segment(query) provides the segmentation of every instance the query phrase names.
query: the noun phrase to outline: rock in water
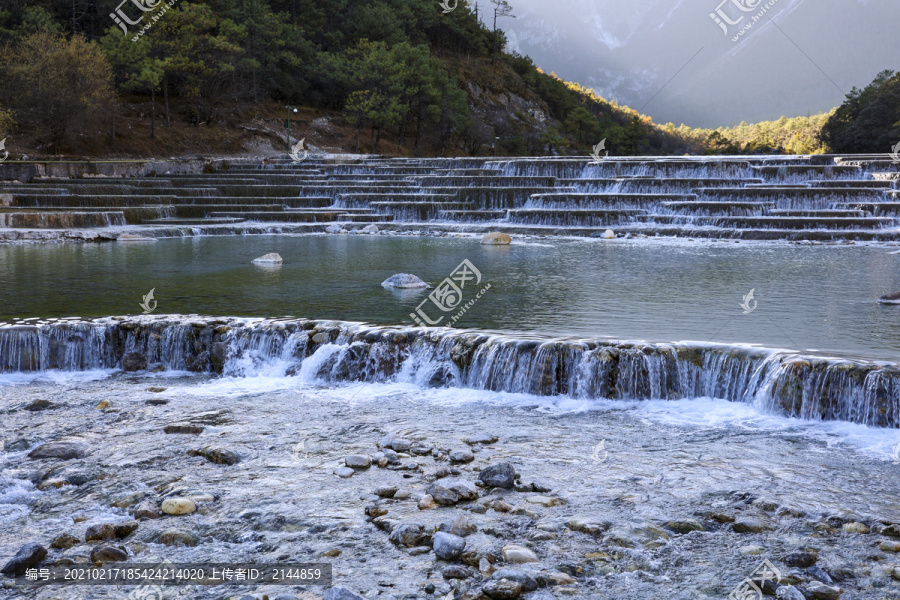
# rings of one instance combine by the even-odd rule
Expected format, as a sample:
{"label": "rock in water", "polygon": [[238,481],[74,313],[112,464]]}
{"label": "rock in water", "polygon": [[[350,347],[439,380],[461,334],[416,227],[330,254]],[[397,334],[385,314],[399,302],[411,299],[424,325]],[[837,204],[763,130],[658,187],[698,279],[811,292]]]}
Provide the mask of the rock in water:
{"label": "rock in water", "polygon": [[174,424],[166,425],[163,431],[167,434],[198,434],[202,433],[204,428],[201,426],[195,425],[188,423],[176,423]]}
{"label": "rock in water", "polygon": [[429,285],[415,275],[410,274],[400,273],[401,274],[396,274],[385,280],[382,284],[382,286],[388,288],[409,289],[426,288],[430,287]]}
{"label": "rock in water", "polygon": [[186,546],[191,547],[196,546],[198,542],[197,538],[192,533],[175,530],[168,530],[161,533],[157,539],[157,542],[168,546]]}
{"label": "rock in water", "polygon": [[817,581],[814,581],[806,586],[807,597],[809,597],[813,600],[839,600],[843,592],[840,588],[829,586]]}
{"label": "rock in water", "polygon": [[430,537],[426,529],[423,525],[415,523],[404,523],[397,526],[390,534],[389,540],[393,543],[399,546],[413,547],[428,542]]}
{"label": "rock in water", "polygon": [[24,574],[26,570],[37,564],[47,556],[47,549],[36,543],[28,543],[19,550],[15,555],[3,568],[0,572],[10,577],[20,576]]}
{"label": "rock in water", "polygon": [[497,580],[505,579],[510,581],[514,581],[520,585],[523,592],[529,592],[537,590],[540,585],[533,575],[524,569],[508,568],[501,568],[493,574],[492,579]]}
{"label": "rock in water", "polygon": [[91,561],[95,563],[116,562],[126,561],[128,558],[128,554],[122,547],[110,546],[105,546],[103,545],[93,549],[90,555]]}
{"label": "rock in water", "polygon": [[71,442],[50,442],[37,447],[29,453],[28,457],[34,459],[55,458],[64,460],[82,458],[88,453],[87,448],[82,444]]}
{"label": "rock in water", "polygon": [[433,537],[433,549],[435,554],[438,558],[449,562],[459,560],[465,548],[466,542],[462,537],[453,534],[442,532],[436,532]]}
{"label": "rock in water", "polygon": [[128,353],[123,356],[122,362],[123,370],[127,372],[141,371],[147,369],[148,365],[148,361],[146,357],[139,353]]}
{"label": "rock in water", "polygon": [[219,447],[208,446],[198,450],[189,450],[187,455],[196,456],[202,456],[212,463],[218,464],[233,465],[240,462],[240,457],[235,452]]}
{"label": "rock in water", "polygon": [[345,587],[335,586],[326,591],[323,597],[323,600],[366,600],[363,596],[356,594]]}
{"label": "rock in water", "polygon": [[805,596],[795,587],[791,585],[779,586],[776,590],[776,596],[777,600],[805,600]]}
{"label": "rock in water", "polygon": [[895,292],[881,297],[879,300],[879,303],[884,304],[900,304],[900,292]]}
{"label": "rock in water", "polygon": [[513,564],[520,564],[540,561],[536,554],[526,547],[512,544],[503,547],[502,552],[503,559],[508,563]]}
{"label": "rock in water", "polygon": [[520,596],[522,590],[521,585],[517,582],[506,579],[499,580],[491,580],[482,587],[482,592],[493,600],[514,600]]}
{"label": "rock in water", "polygon": [[161,508],[162,512],[171,515],[181,515],[193,513],[198,509],[196,505],[190,498],[168,498],[162,501]]}
{"label": "rock in water", "polygon": [[487,245],[511,245],[511,238],[508,234],[500,232],[491,232],[484,235],[480,244]]}
{"label": "rock in water", "polygon": [[496,465],[492,465],[482,470],[479,475],[479,480],[487,487],[495,487],[507,489],[512,489],[514,485],[517,475],[513,466],[509,463],[501,463]]}
{"label": "rock in water", "polygon": [[280,264],[284,263],[282,257],[277,253],[269,253],[250,261],[254,264],[271,265]]}
{"label": "rock in water", "polygon": [[345,458],[345,466],[356,469],[368,469],[372,463],[371,457],[367,455],[350,455]]}
{"label": "rock in water", "polygon": [[616,236],[613,230],[609,229],[607,229],[603,234],[603,239],[615,239]]}
{"label": "rock in water", "polygon": [[138,527],[138,521],[130,521],[123,523],[111,523],[97,524],[89,526],[85,535],[85,541],[106,541],[126,537],[135,531]]}
{"label": "rock in water", "polygon": [[363,233],[374,234],[379,232],[379,229],[377,225],[373,223],[373,224],[368,225],[359,231]]}
{"label": "rock in water", "polygon": [[123,242],[156,242],[157,238],[152,237],[134,233],[121,233],[116,239],[116,241]]}

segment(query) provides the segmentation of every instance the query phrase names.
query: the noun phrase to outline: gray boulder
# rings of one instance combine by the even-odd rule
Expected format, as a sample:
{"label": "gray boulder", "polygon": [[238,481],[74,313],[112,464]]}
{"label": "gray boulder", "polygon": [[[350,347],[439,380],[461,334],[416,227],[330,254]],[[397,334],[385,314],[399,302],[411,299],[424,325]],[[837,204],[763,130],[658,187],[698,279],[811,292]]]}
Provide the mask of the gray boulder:
{"label": "gray boulder", "polygon": [[501,463],[496,465],[492,465],[482,470],[479,474],[479,480],[487,487],[493,487],[507,489],[513,489],[517,475],[513,466],[509,463]]}
{"label": "gray boulder", "polygon": [[459,536],[443,532],[434,533],[433,540],[433,549],[437,558],[450,562],[459,560],[465,548],[466,543],[465,539]]}
{"label": "gray boulder", "polygon": [[411,274],[400,273],[392,276],[382,282],[382,286],[387,288],[408,289],[420,289],[429,288],[429,285],[418,277]]}

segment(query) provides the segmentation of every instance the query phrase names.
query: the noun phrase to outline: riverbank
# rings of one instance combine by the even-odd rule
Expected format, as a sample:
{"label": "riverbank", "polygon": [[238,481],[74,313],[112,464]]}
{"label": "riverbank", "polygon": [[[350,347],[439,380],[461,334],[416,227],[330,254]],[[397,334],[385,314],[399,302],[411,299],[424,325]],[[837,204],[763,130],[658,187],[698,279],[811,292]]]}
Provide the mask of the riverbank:
{"label": "riverbank", "polygon": [[[893,579],[900,519],[896,498],[900,492],[889,456],[890,437],[872,429],[828,428],[814,423],[763,417],[726,402],[694,400],[668,405],[611,403],[584,413],[584,405],[518,394],[415,388],[391,384],[321,385],[260,377],[210,379],[206,376],[119,375],[100,381],[69,378],[0,386],[0,404],[8,425],[3,462],[4,533],[0,535],[0,555],[6,560],[27,541],[50,549],[45,563],[87,565],[100,545],[122,546],[132,562],[322,561],[334,564],[334,583],[370,598],[670,598],[724,597],[768,559],[788,585],[828,598],[892,598],[900,596],[900,582]],[[293,593],[299,598],[319,598],[323,590],[279,587],[229,589],[196,587],[165,590],[198,600]],[[120,597],[129,590],[115,587],[33,589],[4,581],[3,595],[30,599],[73,598],[88,588],[93,598]],[[478,487],[479,477],[488,466],[510,462],[520,478],[510,489]],[[67,460],[28,457],[47,441],[79,444],[84,454]],[[442,560],[435,555],[435,527],[464,539],[460,556]],[[134,521],[125,537],[84,542],[89,527]],[[198,511],[177,517],[160,511],[165,498],[194,498]],[[212,447],[234,454],[234,464],[215,463],[192,452]]]}

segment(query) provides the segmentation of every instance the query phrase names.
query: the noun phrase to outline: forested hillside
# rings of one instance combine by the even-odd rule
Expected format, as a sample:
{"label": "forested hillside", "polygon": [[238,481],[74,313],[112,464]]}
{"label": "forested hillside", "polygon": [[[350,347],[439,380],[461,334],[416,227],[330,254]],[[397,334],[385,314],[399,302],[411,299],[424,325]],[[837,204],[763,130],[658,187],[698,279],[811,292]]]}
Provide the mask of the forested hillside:
{"label": "forested hillside", "polygon": [[880,73],[871,84],[861,90],[854,88],[848,95],[846,100],[831,116],[823,128],[822,139],[837,152],[870,153],[883,153],[891,151],[896,154],[900,153],[900,74],[887,70]]}
{"label": "forested hillside", "polygon": [[508,0],[491,0],[469,7],[463,2],[448,12],[435,0],[132,0],[118,5],[114,0],[10,0],[0,11],[0,76],[0,135],[8,136],[10,152],[27,147],[37,154],[152,155],[205,151],[234,152],[280,147],[286,143],[285,125],[292,127],[292,141],[303,138],[332,150],[410,155],[465,155],[586,154],[602,139],[612,155],[667,154],[765,150],[816,151],[808,125],[785,141],[782,135],[767,135],[765,144],[748,142],[755,135],[658,126],[650,118],[597,96],[594,92],[540,71],[528,58],[504,52],[503,21],[516,15]]}

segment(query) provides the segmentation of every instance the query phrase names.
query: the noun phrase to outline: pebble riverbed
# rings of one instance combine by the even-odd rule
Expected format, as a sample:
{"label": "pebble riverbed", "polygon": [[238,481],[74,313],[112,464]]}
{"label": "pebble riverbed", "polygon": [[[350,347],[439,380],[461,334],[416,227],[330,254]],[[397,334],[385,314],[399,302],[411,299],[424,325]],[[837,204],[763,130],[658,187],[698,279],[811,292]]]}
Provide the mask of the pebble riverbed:
{"label": "pebble riverbed", "polygon": [[[574,401],[456,389],[422,389],[396,383],[297,387],[287,376],[261,386],[255,379],[115,375],[105,378],[35,379],[0,386],[3,449],[0,487],[0,563],[5,564],[27,543],[37,543],[49,551],[40,565],[85,565],[123,549],[129,563],[330,562],[336,588],[289,586],[197,586],[164,588],[162,598],[221,599],[376,599],[686,599],[726,597],[766,559],[778,569],[782,582],[763,589],[772,597],[789,599],[900,599],[900,469],[887,452],[873,453],[856,439],[889,441],[892,432],[848,424],[828,425],[753,414],[751,408],[708,399],[665,403],[602,403],[587,409]],[[133,586],[26,587],[2,576],[0,599],[128,599]],[[55,448],[49,442],[69,442],[67,458],[37,458]]]}

